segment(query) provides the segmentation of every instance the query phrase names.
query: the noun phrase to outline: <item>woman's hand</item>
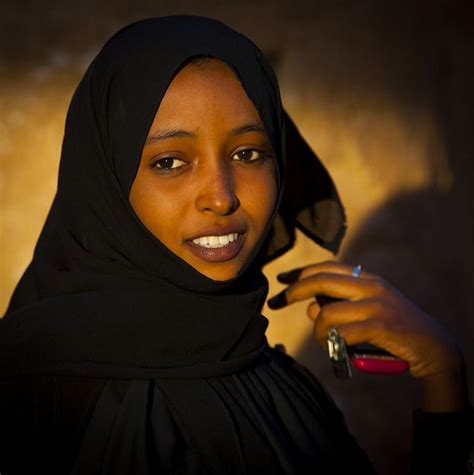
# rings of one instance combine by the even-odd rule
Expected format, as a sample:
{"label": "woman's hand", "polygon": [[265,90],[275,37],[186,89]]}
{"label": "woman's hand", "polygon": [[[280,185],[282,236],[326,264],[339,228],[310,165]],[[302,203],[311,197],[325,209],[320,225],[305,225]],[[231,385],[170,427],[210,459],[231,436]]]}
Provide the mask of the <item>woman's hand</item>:
{"label": "woman's hand", "polygon": [[[466,403],[466,397],[463,378],[463,360],[462,355],[456,343],[441,326],[381,277],[363,271],[359,277],[352,277],[352,266],[331,261],[327,261],[291,271],[277,276],[280,282],[290,285],[267,303],[270,308],[276,309],[301,300],[312,299],[307,310],[309,318],[314,321],[314,337],[326,348],[327,333],[331,327],[336,327],[339,335],[345,339],[347,344],[370,343],[386,350],[409,363],[411,374],[422,381],[424,392],[423,409],[427,411],[450,411],[462,409]],[[318,294],[347,300],[328,304],[321,308],[313,298]]]}

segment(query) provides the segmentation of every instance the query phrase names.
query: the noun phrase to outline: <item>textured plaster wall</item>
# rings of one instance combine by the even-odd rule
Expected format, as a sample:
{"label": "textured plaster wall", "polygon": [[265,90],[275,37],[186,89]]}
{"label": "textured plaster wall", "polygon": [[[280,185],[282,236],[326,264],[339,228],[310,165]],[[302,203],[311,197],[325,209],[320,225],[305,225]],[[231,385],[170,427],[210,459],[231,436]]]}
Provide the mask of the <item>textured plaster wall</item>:
{"label": "textured plaster wall", "polygon": [[[333,176],[347,210],[349,231],[337,260],[353,264],[361,263],[366,270],[382,275],[434,317],[442,321],[460,343],[466,356],[472,394],[474,287],[472,242],[474,237],[472,183],[474,178],[472,123],[474,96],[472,9],[469,2],[289,1],[238,2],[117,0],[108,2],[3,1],[0,23],[0,315],[6,307],[11,293],[28,263],[54,193],[65,115],[71,95],[83,72],[104,41],[122,25],[145,17],[185,13],[213,16],[248,35],[271,57],[279,78],[285,106]],[[412,410],[418,403],[418,385],[408,376],[376,377],[359,374],[349,383],[334,380],[324,351],[313,340],[304,302],[280,311],[263,310],[270,321],[268,336],[271,343],[284,343],[289,353],[308,366],[322,380],[346,415],[348,425],[382,474],[406,473],[409,456]],[[300,235],[296,248],[265,269],[270,281],[270,296],[282,288],[274,279],[277,272],[334,257]]]}

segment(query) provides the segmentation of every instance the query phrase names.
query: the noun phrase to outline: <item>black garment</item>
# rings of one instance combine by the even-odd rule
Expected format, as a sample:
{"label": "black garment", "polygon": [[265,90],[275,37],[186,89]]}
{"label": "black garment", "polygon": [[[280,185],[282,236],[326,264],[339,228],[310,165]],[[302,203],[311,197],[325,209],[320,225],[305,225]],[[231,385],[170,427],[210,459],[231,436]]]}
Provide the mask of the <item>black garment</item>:
{"label": "black garment", "polygon": [[[232,371],[217,377],[172,379],[121,379],[49,375],[21,376],[0,379],[0,392],[2,429],[0,433],[0,470],[3,475],[25,475],[33,473],[88,475],[144,475],[161,473],[184,474],[286,474],[315,472],[322,474],[375,473],[366,456],[349,433],[340,412],[312,374],[289,357],[269,347],[258,360],[241,371]],[[413,458],[410,475],[451,474],[466,475],[471,438],[472,412],[427,414],[417,410],[414,414]],[[332,438],[332,446],[322,447],[317,435],[323,428]]]}
{"label": "black garment", "polygon": [[[347,431],[342,416],[318,382],[306,370],[275,350],[267,349],[256,361],[240,371],[209,378],[106,379],[48,376],[26,378],[22,394],[29,394],[25,413],[11,413],[11,423],[3,427],[13,427],[20,422],[21,432],[9,436],[7,457],[11,464],[2,468],[2,474],[32,473],[40,466],[50,474],[103,475],[174,473],[178,474],[280,474],[307,473],[307,467],[313,467],[316,473],[348,473],[352,469],[359,473],[374,473],[367,458]],[[31,429],[32,441],[25,441],[25,428]],[[35,453],[29,451],[37,444]],[[16,400],[13,407],[21,407]]]}
{"label": "black garment", "polygon": [[[262,53],[248,39],[215,20],[189,16],[174,16],[140,21],[121,30],[109,40],[88,69],[72,99],[67,118],[57,193],[36,247],[33,260],[19,283],[0,326],[2,405],[0,472],[9,474],[42,472],[83,474],[220,473],[302,473],[308,462],[320,473],[335,472],[331,467],[371,474],[370,464],[345,428],[342,416],[314,377],[290,359],[269,349],[265,337],[267,319],[260,314],[269,287],[260,267],[293,246],[296,226],[321,245],[336,253],[345,230],[344,211],[330,177],[283,110],[276,77]],[[210,280],[173,254],[145,228],[127,200],[146,136],[171,78],[193,57],[201,55],[216,57],[231,66],[260,115],[274,151],[278,172],[278,203],[259,243],[237,277],[224,282]]]}

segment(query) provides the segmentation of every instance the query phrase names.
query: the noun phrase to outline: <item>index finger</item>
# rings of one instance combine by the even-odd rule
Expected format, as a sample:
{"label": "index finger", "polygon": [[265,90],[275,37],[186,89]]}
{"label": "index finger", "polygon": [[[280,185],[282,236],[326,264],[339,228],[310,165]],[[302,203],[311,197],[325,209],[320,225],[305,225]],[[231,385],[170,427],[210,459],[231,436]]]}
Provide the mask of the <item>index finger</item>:
{"label": "index finger", "polygon": [[[355,267],[350,265],[331,260],[329,260],[309,265],[301,268],[296,268],[289,271],[278,274],[277,278],[281,282],[289,284],[308,277],[315,274],[323,272],[327,272],[347,275],[351,275]],[[359,275],[360,278],[375,279],[377,276],[368,272],[363,270]]]}
{"label": "index finger", "polygon": [[372,280],[345,274],[337,274],[325,272],[321,272],[299,280],[292,284],[267,302],[269,307],[273,309],[281,308],[292,303],[314,297],[319,294],[323,294],[335,298],[339,298],[351,300],[357,300],[371,295]]}

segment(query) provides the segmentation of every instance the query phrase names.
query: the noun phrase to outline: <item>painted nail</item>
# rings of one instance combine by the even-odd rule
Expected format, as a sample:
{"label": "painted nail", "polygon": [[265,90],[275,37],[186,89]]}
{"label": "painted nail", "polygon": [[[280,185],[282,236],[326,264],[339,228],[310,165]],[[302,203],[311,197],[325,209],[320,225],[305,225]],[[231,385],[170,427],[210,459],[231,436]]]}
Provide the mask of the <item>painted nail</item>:
{"label": "painted nail", "polygon": [[302,271],[302,269],[298,268],[287,272],[283,272],[277,275],[278,280],[289,283],[295,282],[299,277]]}
{"label": "painted nail", "polygon": [[285,292],[282,292],[268,300],[268,306],[273,309],[277,309],[283,307],[287,304],[287,301]]}

